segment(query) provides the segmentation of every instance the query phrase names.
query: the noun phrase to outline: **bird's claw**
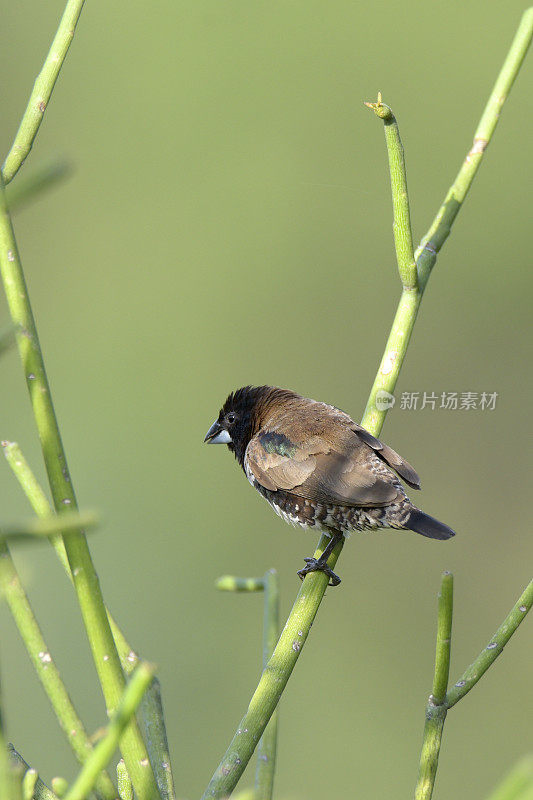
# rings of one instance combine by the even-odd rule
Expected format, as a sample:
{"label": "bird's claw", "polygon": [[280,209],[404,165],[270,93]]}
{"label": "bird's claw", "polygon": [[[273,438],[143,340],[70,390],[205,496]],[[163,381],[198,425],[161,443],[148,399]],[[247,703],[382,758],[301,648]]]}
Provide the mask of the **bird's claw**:
{"label": "bird's claw", "polygon": [[312,557],[303,558],[306,563],[306,566],[299,570],[297,573],[301,580],[309,573],[315,571],[320,571],[325,573],[329,579],[328,586],[336,586],[341,583],[341,579],[329,567],[326,561]]}

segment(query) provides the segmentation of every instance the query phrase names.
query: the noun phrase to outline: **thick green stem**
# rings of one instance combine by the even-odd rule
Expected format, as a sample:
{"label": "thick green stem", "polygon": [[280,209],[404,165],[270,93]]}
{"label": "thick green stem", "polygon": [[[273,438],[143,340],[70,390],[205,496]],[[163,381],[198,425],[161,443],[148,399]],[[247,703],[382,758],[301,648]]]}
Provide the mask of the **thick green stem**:
{"label": "thick green stem", "polygon": [[[16,624],[41,683],[51,703],[60,725],[68,740],[71,747],[79,762],[83,764],[93,750],[89,738],[77,713],[43,636],[19,577],[5,541],[0,541],[0,587]],[[100,797],[112,800],[116,795],[112,781],[106,773],[102,773],[95,785]]]}
{"label": "thick green stem", "polygon": [[505,646],[529,612],[533,603],[533,579],[528,585],[492,638],[476,659],[466,670],[460,678],[447,693],[445,703],[448,709],[452,707],[470,691],[502,652]]}
{"label": "thick green stem", "polygon": [[419,771],[419,776],[415,791],[415,800],[431,800],[435,781],[442,736],[447,709],[444,705],[433,705],[431,697],[427,707]]}
{"label": "thick green stem", "polygon": [[68,0],[52,44],[43,66],[36,80],[27,106],[13,143],[2,168],[2,175],[5,185],[10,182],[24,162],[30,151],[40,126],[58,76],[73,38],[76,26],[84,4],[84,0]]}
{"label": "thick green stem", "polygon": [[155,667],[145,662],[141,662],[131,677],[125,689],[124,693],[108,725],[106,733],[96,746],[82,768],[78,776],[66,794],[64,800],[84,800],[94,787],[97,777],[110,761],[129,722],[133,717],[145,692],[153,677]]}
{"label": "thick green stem", "polygon": [[[0,178],[0,267],[12,321],[17,327],[17,342],[28,387],[56,511],[77,510],[77,503],[56,418],[36,328],[3,186]],[[125,680],[108,620],[98,579],[84,534],[80,532],[65,537],[65,548],[77,595],[109,714],[116,709],[125,685]],[[121,740],[124,758],[133,782],[140,799],[157,796],[156,784],[149,764],[146,750],[136,722],[132,720]]]}

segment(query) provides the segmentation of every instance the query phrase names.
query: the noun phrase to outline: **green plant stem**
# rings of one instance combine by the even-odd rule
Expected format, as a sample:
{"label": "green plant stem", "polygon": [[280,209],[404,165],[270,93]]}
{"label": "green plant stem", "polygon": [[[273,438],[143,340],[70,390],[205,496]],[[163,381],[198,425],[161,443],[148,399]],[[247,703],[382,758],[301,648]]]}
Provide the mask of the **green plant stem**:
{"label": "green plant stem", "polygon": [[[19,577],[5,541],[0,541],[0,588],[7,603],[40,681],[48,697],[62,729],[78,761],[83,764],[93,750],[89,738],[77,713],[43,636]],[[112,800],[116,795],[112,781],[106,773],[102,773],[95,786],[100,797]]]}
{"label": "green plant stem", "polygon": [[[37,777],[34,788],[34,792],[33,794],[34,800],[58,800],[54,792],[38,777]],[[8,742],[7,749],[12,765],[21,768],[23,776],[23,783],[25,775],[29,771],[34,772],[16,750],[12,744]]]}
{"label": "green plant stem", "polygon": [[444,703],[448,686],[450,665],[453,608],[453,575],[447,571],[443,573],[440,592],[438,598],[438,618],[435,665],[432,696],[436,706]]}
{"label": "green plant stem", "polygon": [[405,289],[417,289],[417,269],[414,255],[411,225],[404,152],[396,119],[390,107],[382,103],[380,92],[376,103],[365,103],[368,107],[373,109],[377,116],[383,120],[386,143],[388,155],[393,205],[393,230],[398,268],[401,280]]}
{"label": "green plant stem", "polygon": [[155,676],[143,696],[140,708],[140,716],[150,759],[158,788],[161,800],[175,800],[175,792],[167,736],[164,721],[160,682]]}
{"label": "green plant stem", "polygon": [[[271,800],[273,793],[273,785],[275,776],[278,728],[278,712],[276,708],[270,719],[257,747],[257,764],[255,778],[255,800]],[[276,570],[272,569],[266,572],[263,580],[265,596],[264,601],[263,644],[263,669],[265,669],[274,651],[279,635],[279,580]]]}
{"label": "green plant stem", "polygon": [[8,185],[24,162],[30,151],[40,126],[58,76],[68,51],[84,4],[84,0],[68,0],[50,49],[40,72],[35,81],[28,104],[13,143],[2,168],[3,182]]}
{"label": "green plant stem", "polygon": [[[53,512],[47,497],[22,453],[19,446],[16,442],[2,441],[3,451],[7,461],[36,514],[40,519],[48,519]],[[131,674],[139,661],[139,657],[128,643],[108,609],[106,609],[113,636],[117,647],[122,667],[127,676]],[[73,582],[73,579],[62,536],[58,534],[50,534],[49,539],[69,579]]]}
{"label": "green plant stem", "polygon": [[[154,683],[158,685],[153,691],[149,688],[142,698],[140,709],[140,717],[147,741],[147,747],[160,793],[173,797],[174,788],[169,757],[164,756],[168,752],[168,748],[159,683],[154,677]],[[46,496],[16,442],[3,441],[2,446],[7,461],[36,514],[41,518],[48,519],[53,512]],[[122,667],[126,675],[130,675],[139,662],[139,656],[129,644],[108,609],[106,608],[107,615]],[[69,579],[73,582],[72,575],[61,534],[48,536]],[[159,734],[155,735],[157,729]]]}
{"label": "green plant stem", "polygon": [[275,650],[261,676],[258,686],[227,750],[202,798],[225,798],[231,794],[255,749],[275,709],[307,638],[310,629],[329,580],[323,572],[309,573],[304,580],[286,624],[281,634]]}
{"label": "green plant stem", "polygon": [[419,285],[424,289],[439,252],[449,234],[453,223],[469,190],[500,117],[501,111],[525,57],[533,35],[533,6],[524,12],[514,38],[485,108],[473,139],[473,144],[428,231],[421,241],[416,253],[419,277]]}
{"label": "green plant stem", "polygon": [[6,191],[7,202],[11,212],[17,211],[29,202],[34,201],[37,197],[65,179],[71,173],[71,165],[64,159],[55,158],[41,164],[27,175],[23,174]]}
{"label": "green plant stem", "polygon": [[453,584],[451,576],[444,573],[439,600],[439,618],[437,640],[437,650],[433,691],[427,705],[418,780],[415,792],[415,800],[431,800],[436,776],[443,728],[448,710],[452,707],[468,693],[492,664],[523,620],[533,604],[533,580],[526,588],[510,612],[489,643],[450,691],[446,692],[449,673]]}
{"label": "green plant stem", "polygon": [[426,719],[424,728],[423,741],[420,760],[418,781],[415,790],[415,800],[429,800],[432,796],[436,775],[444,724],[447,712],[446,706],[442,704],[438,705],[434,703],[431,695],[426,708]]}
{"label": "green plant stem", "polygon": [[467,668],[461,677],[446,694],[446,705],[449,710],[470,691],[502,652],[505,646],[529,612],[533,603],[533,581],[531,581],[486,646],[471,665]]}
{"label": "green plant stem", "polygon": [[[301,650],[327,587],[327,580],[323,573],[314,572],[305,577],[288,620],[272,656],[261,677],[248,709],[203,796],[204,799],[225,797],[234,789],[270,717],[277,705]],[[422,297],[438,252],[448,235],[442,235],[444,225],[448,232],[458,212],[458,207],[451,216],[442,214],[442,208],[450,206],[446,200],[417,251],[418,289],[403,290],[382,361],[374,382],[361,424],[374,435],[379,437],[387,411],[375,407],[376,394],[380,388],[392,395],[403,363]],[[504,100],[520,67],[530,39],[533,25],[533,9],[525,13],[504,65],[496,86],[508,89],[497,107],[489,103],[482,119],[487,141],[491,138]],[[474,168],[461,170],[453,186],[459,185],[463,198],[475,177],[481,158],[474,158]],[[328,561],[328,567],[334,568],[343,546],[342,540],[334,549]],[[329,538],[322,536],[314,555],[318,559],[326,546]],[[295,639],[293,635],[301,633],[303,637]],[[469,153],[465,163],[473,159]]]}
{"label": "green plant stem", "polygon": [[[244,577],[239,577],[228,575],[223,576],[216,581],[216,588],[223,591],[236,592],[264,592],[263,637],[263,669],[265,669],[273,653],[279,634],[279,580],[276,570],[270,568],[262,578]],[[268,800],[272,797],[276,763],[278,712],[274,711],[259,742],[257,749],[257,763],[255,779],[254,800]]]}
{"label": "green plant stem", "polygon": [[[57,513],[78,508],[53,405],[40,345],[5,195],[4,185],[0,178],[0,268],[12,321],[17,327],[17,342],[28,387],[54,503]],[[64,543],[74,584],[97,671],[109,714],[116,709],[124,688],[125,680],[109,623],[97,575],[91,559],[86,539],[82,531],[65,537]],[[133,718],[121,740],[121,749],[139,799],[157,797],[157,791],[147,754],[137,723]]]}
{"label": "green plant stem", "polygon": [[145,662],[141,662],[131,677],[125,688],[124,694],[108,725],[106,734],[98,743],[65,796],[65,800],[84,800],[92,790],[99,774],[109,763],[128,724],[134,715],[143,695],[153,678],[155,667]]}
{"label": "green plant stem", "polygon": [[438,614],[435,665],[432,693],[429,698],[426,708],[426,717],[420,761],[418,782],[415,791],[415,800],[429,800],[432,794],[437,770],[443,728],[447,712],[445,700],[449,677],[453,605],[453,577],[450,572],[445,572],[442,577],[440,592],[438,598]]}

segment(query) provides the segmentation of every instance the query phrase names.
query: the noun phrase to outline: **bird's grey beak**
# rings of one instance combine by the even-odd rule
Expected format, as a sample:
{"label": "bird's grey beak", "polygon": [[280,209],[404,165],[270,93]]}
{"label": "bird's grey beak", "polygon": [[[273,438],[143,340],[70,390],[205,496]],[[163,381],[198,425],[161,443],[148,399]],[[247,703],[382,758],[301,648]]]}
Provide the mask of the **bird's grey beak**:
{"label": "bird's grey beak", "polygon": [[232,440],[228,432],[216,421],[215,421],[210,428],[207,433],[204,439],[204,442],[215,444],[229,444]]}

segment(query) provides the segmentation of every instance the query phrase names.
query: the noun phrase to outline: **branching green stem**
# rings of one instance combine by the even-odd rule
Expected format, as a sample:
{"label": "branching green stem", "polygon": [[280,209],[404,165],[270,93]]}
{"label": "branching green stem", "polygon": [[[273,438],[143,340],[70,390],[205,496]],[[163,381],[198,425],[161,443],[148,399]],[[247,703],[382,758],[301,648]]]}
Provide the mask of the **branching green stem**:
{"label": "branching green stem", "polygon": [[502,652],[507,643],[530,610],[533,603],[533,581],[531,581],[505,619],[486,646],[471,665],[467,668],[461,677],[446,694],[446,705],[448,709],[452,707],[468,693]]}
{"label": "branching green stem", "polygon": [[[56,418],[37,332],[7,203],[3,183],[0,178],[0,268],[12,321],[17,327],[17,342],[29,391],[55,507],[58,514],[68,510],[78,510],[77,503]],[[86,539],[82,531],[68,536],[64,541],[70,569],[109,714],[116,709],[126,684],[110,627],[97,575],[91,559]],[[140,800],[157,796],[156,784],[150,767],[146,749],[134,718],[121,738],[121,746],[128,769]]]}
{"label": "branching green stem", "polygon": [[483,158],[485,152],[500,118],[501,111],[523,62],[533,35],[533,6],[524,12],[512,43],[494,86],[474,136],[473,144],[428,231],[421,241],[416,253],[420,288],[424,289],[439,252],[450,232],[453,223],[464,201]]}
{"label": "branching green stem", "polygon": [[530,609],[533,603],[533,580],[526,588],[510,612],[489,643],[450,691],[446,691],[448,682],[451,634],[452,600],[453,585],[451,575],[444,573],[439,602],[439,610],[436,660],[433,693],[430,697],[427,705],[418,780],[415,792],[415,800],[431,800],[436,776],[443,728],[448,710],[452,707],[468,693],[497,658]]}
{"label": "branching green stem", "polygon": [[7,185],[13,178],[24,162],[30,151],[40,126],[58,76],[68,51],[84,4],[84,0],[68,0],[49,52],[42,68],[36,80],[28,103],[14,141],[2,168],[3,182]]}
{"label": "branching green stem", "polygon": [[[313,572],[306,576],[273,654],[261,678],[247,710],[228,749],[213,776],[202,799],[227,797],[235,787],[246,766],[271,715],[274,711],[302,649],[327,587],[327,578],[322,572]],[[404,288],[382,360],[363,416],[362,425],[374,435],[379,437],[389,404],[380,402],[380,391],[392,395],[403,363],[424,290],[436,258],[478,169],[484,147],[475,143],[465,162],[473,165],[461,170],[453,186],[459,189],[452,199],[458,205],[451,214],[451,203],[447,198],[417,252],[418,288]],[[490,101],[480,124],[487,141],[492,135],[502,106],[526,52],[533,25],[533,10],[529,10],[524,17],[496,85],[501,98],[497,105]],[[402,174],[403,160],[399,159],[390,171],[395,184],[392,188],[393,198],[407,202],[407,194],[402,198],[402,187],[407,185]],[[396,241],[396,251],[408,255],[407,226],[397,225],[395,229],[395,237],[404,237],[402,242]],[[343,546],[342,540],[334,549],[328,561],[328,567],[334,568]],[[408,258],[403,264],[402,282],[413,283]],[[314,555],[318,559],[328,543],[328,537],[322,536]]]}
{"label": "branching green stem", "polygon": [[[77,713],[46,643],[5,542],[0,541],[0,588],[13,617],[41,683],[48,697],[62,729],[65,734],[74,753],[82,765],[93,751],[89,738]],[[100,797],[112,800],[116,794],[112,781],[106,773],[102,773],[97,782],[96,787]]]}
{"label": "branching green stem", "polygon": [[138,707],[142,697],[153,677],[155,667],[145,662],[141,662],[132,675],[126,687],[122,698],[108,725],[106,733],[96,746],[82,768],[78,776],[66,794],[64,800],[84,800],[92,790],[99,774],[107,765],[113,756],[122,734]]}

